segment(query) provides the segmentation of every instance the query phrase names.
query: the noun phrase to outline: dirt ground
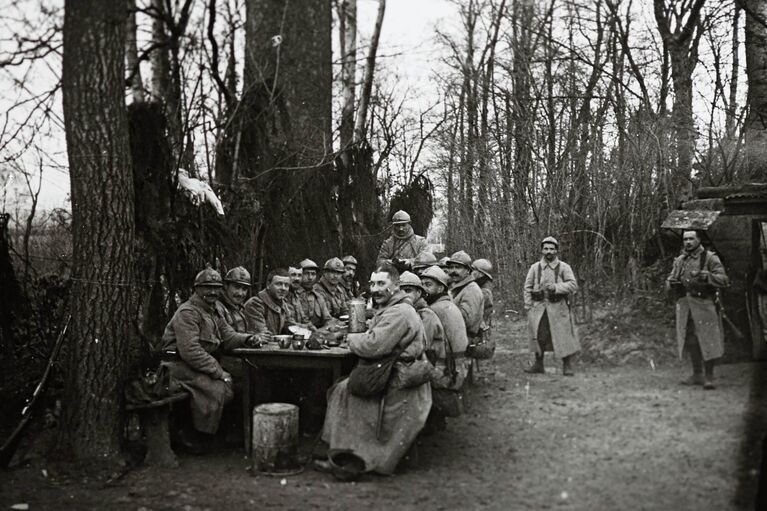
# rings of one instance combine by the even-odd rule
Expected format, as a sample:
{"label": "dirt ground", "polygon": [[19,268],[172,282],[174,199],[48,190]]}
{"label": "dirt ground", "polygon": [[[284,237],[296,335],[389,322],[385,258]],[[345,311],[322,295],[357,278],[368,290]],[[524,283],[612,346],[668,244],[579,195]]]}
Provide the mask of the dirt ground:
{"label": "dirt ground", "polygon": [[328,475],[307,469],[299,475],[283,478],[249,475],[241,449],[225,447],[206,457],[182,456],[180,469],[137,468],[109,483],[65,480],[40,459],[29,460],[13,470],[0,473],[0,509],[10,509],[13,504],[28,504],[28,509],[192,510],[245,509],[364,509],[439,510],[464,509],[649,510],[752,509],[757,480],[761,437],[767,429],[764,408],[764,365],[743,363],[718,367],[718,386],[715,392],[681,386],[678,382],[687,375],[688,366],[677,362],[643,363],[614,368],[578,363],[576,376],[568,379],[556,373],[561,367],[548,359],[548,374],[531,376],[521,372],[531,358],[524,346],[523,324],[519,319],[502,326],[498,350],[492,362],[483,363],[474,385],[469,388],[467,414],[448,423],[448,430],[420,439],[418,466],[404,468],[392,477],[368,476],[356,483],[338,483]]}

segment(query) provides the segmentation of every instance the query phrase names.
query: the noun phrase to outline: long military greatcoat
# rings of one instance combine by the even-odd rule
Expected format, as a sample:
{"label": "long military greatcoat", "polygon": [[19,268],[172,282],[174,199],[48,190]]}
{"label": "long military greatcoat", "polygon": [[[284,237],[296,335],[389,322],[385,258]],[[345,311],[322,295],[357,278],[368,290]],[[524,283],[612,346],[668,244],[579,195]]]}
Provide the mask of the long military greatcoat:
{"label": "long military greatcoat", "polygon": [[539,324],[545,311],[547,315],[555,356],[562,359],[581,350],[568,298],[552,302],[547,294],[542,301],[533,301],[531,292],[540,290],[548,283],[554,284],[556,294],[564,294],[571,295],[577,291],[578,285],[571,267],[566,263],[556,258],[550,263],[543,258],[538,262],[534,263],[530,268],[525,281],[523,297],[529,326],[530,350],[540,354],[540,346],[538,340],[538,334]]}
{"label": "long military greatcoat", "polygon": [[470,342],[480,333],[483,328],[484,304],[484,297],[480,287],[475,281],[473,276],[469,275],[461,281],[453,285],[450,289],[450,293],[454,302],[459,309],[463,317]]}
{"label": "long military greatcoat", "polygon": [[[713,292],[714,288],[722,288],[730,284],[724,268],[718,256],[712,252],[706,251],[706,258],[703,262],[703,269],[711,273],[704,282],[693,276],[691,272],[697,272],[701,270],[701,257],[704,252],[703,246],[699,246],[696,250],[689,254],[685,252],[675,259],[669,279],[675,278],[681,281],[687,291],[685,295],[677,299],[675,308],[676,316],[676,333],[679,358],[682,358],[686,337],[697,338],[704,360],[713,360],[721,357],[724,353],[723,332],[721,315],[713,296],[693,296],[698,291],[708,288]],[[691,316],[694,326],[694,332],[687,332],[688,320]]]}
{"label": "long military greatcoat", "polygon": [[166,327],[162,337],[164,350],[175,350],[182,360],[162,363],[168,366],[172,380],[192,395],[191,407],[194,426],[199,431],[211,434],[217,432],[224,404],[233,398],[232,386],[220,379],[225,371],[211,353],[222,351],[228,351],[242,346],[248,338],[248,334],[235,332],[222,318],[218,317],[215,307],[208,305],[202,298],[195,294],[178,308]]}
{"label": "long military greatcoat", "polygon": [[[394,366],[392,379],[385,395],[380,441],[376,436],[376,428],[380,398],[361,398],[350,393],[347,386],[349,379],[344,379],[329,390],[328,405],[322,436],[332,449],[350,449],[365,461],[366,470],[386,474],[392,474],[400,460],[408,450],[425,423],[432,404],[430,383],[404,389],[398,374],[407,369],[404,361],[397,361]],[[352,352],[361,357],[372,359],[381,358],[393,352],[397,346],[404,349],[399,359],[417,359],[424,353],[424,331],[422,322],[406,294],[398,290],[382,308],[378,309],[367,332],[348,334],[349,346]]]}
{"label": "long military greatcoat", "polygon": [[446,341],[450,343],[455,361],[457,374],[453,381],[449,375],[445,373],[447,352],[443,346],[441,351],[436,352],[437,360],[435,366],[436,372],[432,380],[432,386],[436,389],[443,388],[460,391],[468,374],[470,363],[465,354],[469,342],[463,317],[460,310],[447,295],[442,295],[429,305],[440,320]]}

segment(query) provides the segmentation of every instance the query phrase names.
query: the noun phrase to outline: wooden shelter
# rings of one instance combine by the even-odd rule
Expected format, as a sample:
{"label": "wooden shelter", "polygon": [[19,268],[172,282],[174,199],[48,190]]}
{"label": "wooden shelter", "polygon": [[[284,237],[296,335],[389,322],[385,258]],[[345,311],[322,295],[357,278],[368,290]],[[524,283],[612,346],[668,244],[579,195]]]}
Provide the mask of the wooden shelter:
{"label": "wooden shelter", "polygon": [[725,313],[743,335],[741,339],[734,334],[734,329],[725,327],[726,336],[725,343],[726,358],[748,358],[767,359],[767,341],[764,337],[762,323],[764,319],[760,317],[753,283],[757,272],[767,268],[767,183],[752,183],[744,185],[700,188],[695,199],[685,202],[679,210],[672,211],[664,221],[661,227],[676,230],[693,229],[705,231],[708,238],[707,248],[714,250],[721,258],[731,281],[731,286],[722,292],[722,303]]}

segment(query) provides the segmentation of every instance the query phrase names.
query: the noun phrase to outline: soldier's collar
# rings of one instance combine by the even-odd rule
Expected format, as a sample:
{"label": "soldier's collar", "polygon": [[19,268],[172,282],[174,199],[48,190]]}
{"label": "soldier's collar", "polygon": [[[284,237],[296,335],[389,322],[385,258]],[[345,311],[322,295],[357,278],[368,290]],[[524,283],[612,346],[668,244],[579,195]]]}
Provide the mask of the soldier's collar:
{"label": "soldier's collar", "polygon": [[210,305],[201,297],[195,293],[189,299],[190,302],[206,311],[211,313],[215,311],[215,305]]}
{"label": "soldier's collar", "polygon": [[693,252],[684,251],[684,254],[686,258],[696,258],[702,254],[704,250],[704,248],[701,243],[695,250],[691,251]]}
{"label": "soldier's collar", "polygon": [[282,305],[277,303],[269,293],[267,289],[264,289],[258,293],[264,303],[275,312],[279,313],[283,312]]}
{"label": "soldier's collar", "polygon": [[544,268],[548,267],[549,268],[553,269],[558,266],[560,261],[559,261],[558,257],[555,257],[553,261],[549,262],[544,258],[546,257],[542,257],[540,261],[541,267]]}

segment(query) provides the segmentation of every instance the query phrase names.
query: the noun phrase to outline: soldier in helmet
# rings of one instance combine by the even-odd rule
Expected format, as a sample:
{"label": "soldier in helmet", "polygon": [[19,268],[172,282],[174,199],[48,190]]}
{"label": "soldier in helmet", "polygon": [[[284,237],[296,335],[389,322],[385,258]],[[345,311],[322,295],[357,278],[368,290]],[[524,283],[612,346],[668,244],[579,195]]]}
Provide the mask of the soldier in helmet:
{"label": "soldier in helmet", "polygon": [[410,216],[406,211],[398,210],[392,217],[391,223],[392,227],[392,235],[384,241],[379,251],[377,259],[379,265],[385,262],[391,263],[402,270],[410,268],[413,261],[419,254],[428,251],[428,244],[425,238],[415,234],[410,224],[411,220]]}
{"label": "soldier in helmet", "polygon": [[358,263],[355,257],[351,255],[347,255],[342,260],[345,271],[341,282],[341,286],[345,291],[347,300],[359,296],[360,292],[360,285],[356,278],[356,274]]}
{"label": "soldier in helmet", "polygon": [[438,264],[437,260],[433,253],[427,251],[419,254],[415,259],[412,264],[412,270],[416,275],[420,277],[423,271],[429,267]]}
{"label": "soldier in helmet", "polygon": [[484,308],[484,299],[482,291],[472,275],[472,259],[465,251],[455,252],[448,260],[446,273],[450,276],[451,282],[450,294],[461,312],[465,323],[467,333],[470,345],[482,342],[482,334],[485,328],[483,320]]}
{"label": "soldier in helmet", "polygon": [[328,305],[332,318],[338,318],[342,315],[348,314],[348,307],[345,292],[342,290],[341,281],[345,272],[344,265],[340,258],[334,257],[326,261],[323,270],[323,275],[313,288],[325,301]]}
{"label": "soldier in helmet", "polygon": [[530,348],[535,354],[535,363],[524,371],[530,373],[544,373],[544,351],[554,351],[556,357],[563,360],[563,374],[570,377],[574,374],[571,361],[580,348],[568,298],[577,291],[578,285],[571,267],[557,257],[558,241],[550,236],[543,239],[541,243],[542,259],[531,266],[526,277],[523,296],[530,332]]}
{"label": "soldier in helmet", "polygon": [[436,351],[440,350],[444,351],[444,333],[442,325],[439,319],[433,310],[429,308],[428,304],[424,298],[425,292],[421,279],[416,275],[407,271],[400,275],[399,280],[399,287],[411,299],[413,306],[419,314],[423,323],[426,336],[425,341],[426,351],[427,355]]}
{"label": "soldier in helmet", "polygon": [[247,327],[245,319],[242,313],[242,307],[249,294],[251,286],[251,277],[248,271],[244,267],[240,266],[231,269],[225,274],[223,289],[216,307],[219,314],[235,331],[242,333],[247,332]]}
{"label": "soldier in helmet", "polygon": [[168,367],[172,381],[191,393],[192,429],[187,428],[182,431],[180,441],[183,446],[194,451],[199,451],[210,435],[215,434],[218,429],[224,404],[231,400],[233,395],[231,374],[223,369],[216,357],[219,353],[229,351],[254,341],[253,336],[246,333],[238,333],[218,315],[216,306],[223,284],[220,274],[210,267],[197,274],[194,283],[194,293],[188,300],[180,305],[166,327],[162,337],[164,352],[176,352],[178,359],[164,361],[163,365]]}
{"label": "soldier in helmet", "polygon": [[464,320],[460,310],[451,299],[449,295],[450,278],[439,266],[432,266],[423,271],[421,279],[425,299],[440,321],[446,343],[442,345],[434,345],[433,353],[426,352],[428,357],[435,362],[431,380],[434,405],[427,426],[432,430],[444,429],[446,416],[458,416],[463,412],[462,399],[460,392],[469,371],[469,360],[464,356],[469,343]]}
{"label": "soldier in helmet", "polygon": [[315,262],[309,259],[304,259],[300,264],[302,271],[302,277],[301,284],[303,292],[300,296],[299,306],[306,321],[312,324],[314,327],[321,328],[325,326],[333,320],[328,305],[324,299],[314,288],[317,279],[317,275],[319,268]]}
{"label": "soldier in helmet", "polygon": [[480,286],[484,299],[483,321],[488,329],[492,328],[493,305],[493,278],[492,274],[493,268],[492,263],[486,259],[481,258],[474,261],[472,265],[473,270],[472,273],[476,283]]}

